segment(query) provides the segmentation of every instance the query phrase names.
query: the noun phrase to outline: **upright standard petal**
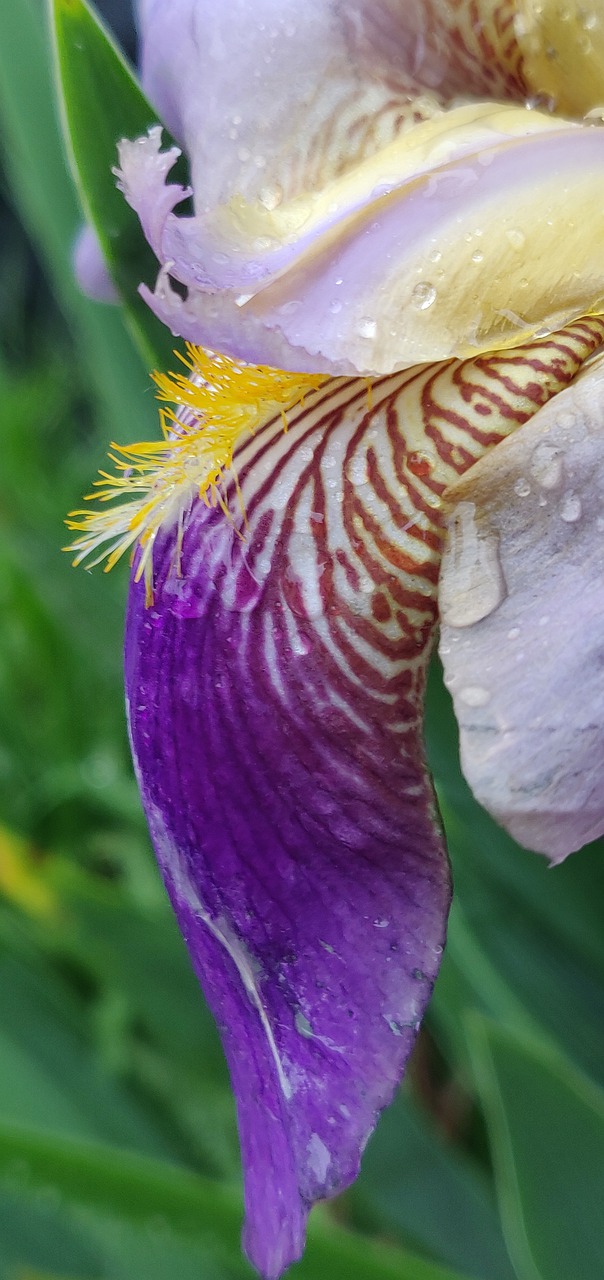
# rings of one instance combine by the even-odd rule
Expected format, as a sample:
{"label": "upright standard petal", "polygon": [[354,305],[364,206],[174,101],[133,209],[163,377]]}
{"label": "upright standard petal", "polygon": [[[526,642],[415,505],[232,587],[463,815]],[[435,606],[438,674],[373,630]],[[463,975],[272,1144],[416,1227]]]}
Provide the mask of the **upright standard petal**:
{"label": "upright standard petal", "polygon": [[396,385],[379,386],[370,411],[364,384],[336,382],[313,395],[284,431],[278,417],[235,454],[238,482],[228,490],[231,517],[194,499],[182,521],[154,542],[154,604],[146,607],[144,582],[133,582],[127,628],[126,673],[132,746],[151,834],[183,934],[222,1032],[238,1103],[246,1181],[247,1251],[264,1276],[276,1277],[302,1250],[307,1209],[318,1198],[333,1194],[354,1179],[365,1142],[401,1075],[440,963],[449,898],[448,866],[423,757],[420,714],[425,661],[433,624],[436,571],[430,545],[430,506],[415,516],[392,471],[401,467],[404,444],[396,419]]}
{"label": "upright standard petal", "polygon": [[454,5],[438,0],[308,0],[304,7],[292,0],[231,0],[226,7],[208,0],[138,0],[143,85],[167,126],[188,152],[201,214],[237,195],[272,205],[321,187],[383,147],[405,130],[441,111],[452,97],[467,96],[522,101],[526,95],[513,24],[513,7],[509,0],[464,0]]}
{"label": "upright standard petal", "polygon": [[[443,560],[440,593],[442,626],[440,652],[460,727],[462,766],[476,797],[519,842],[557,861],[604,832],[604,435],[604,370],[601,356],[527,424],[474,467],[449,493],[453,506],[448,547]],[[600,344],[604,338],[604,320],[586,325],[585,333]]]}

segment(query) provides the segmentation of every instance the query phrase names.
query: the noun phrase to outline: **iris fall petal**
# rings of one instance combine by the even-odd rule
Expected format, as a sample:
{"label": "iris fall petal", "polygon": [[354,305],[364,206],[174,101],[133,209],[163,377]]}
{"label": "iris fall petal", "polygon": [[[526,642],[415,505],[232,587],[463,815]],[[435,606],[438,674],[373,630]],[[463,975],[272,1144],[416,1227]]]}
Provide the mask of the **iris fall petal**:
{"label": "iris fall petal", "polygon": [[[365,1141],[399,1081],[439,966],[449,900],[449,873],[421,742],[421,699],[434,615],[434,571],[430,556],[410,580],[405,522],[387,464],[402,442],[392,438],[385,409],[397,388],[388,388],[370,413],[364,384],[342,382],[312,396],[284,434],[279,417],[235,454],[240,493],[231,485],[232,518],[196,500],[179,525],[158,535],[154,549],[154,601],[148,606],[143,581],[132,583],[127,629],[126,676],[132,746],[150,830],[177,916],[203,986],[221,1029],[237,1098],[246,1181],[247,1251],[263,1275],[274,1278],[302,1251],[306,1214],[313,1201],[342,1189],[355,1177]],[[379,527],[374,517],[379,506],[390,514]]]}

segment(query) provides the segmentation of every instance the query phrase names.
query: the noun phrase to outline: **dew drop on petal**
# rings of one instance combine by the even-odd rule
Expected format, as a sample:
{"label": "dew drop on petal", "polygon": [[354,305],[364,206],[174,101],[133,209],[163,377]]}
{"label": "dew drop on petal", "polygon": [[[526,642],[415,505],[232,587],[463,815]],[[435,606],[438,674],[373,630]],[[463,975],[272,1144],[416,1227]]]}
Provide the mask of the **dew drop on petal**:
{"label": "dew drop on petal", "polygon": [[513,227],[506,232],[505,233],[505,237],[511,246],[520,250],[525,247],[526,241],[525,233],[521,232],[520,227]]}
{"label": "dew drop on petal", "polygon": [[589,110],[583,117],[583,123],[590,126],[600,126],[604,125],[604,105],[601,105]]}
{"label": "dew drop on petal", "polygon": [[562,481],[564,466],[564,458],[563,451],[557,446],[547,441],[543,441],[538,444],[533,452],[530,466],[531,474],[536,482],[544,489],[551,490],[557,487]]}
{"label": "dew drop on petal", "polygon": [[563,497],[560,509],[560,517],[567,523],[574,523],[581,517],[582,511],[582,505],[580,497],[570,491]]}
{"label": "dew drop on petal", "polygon": [[298,1009],[294,1019],[296,1031],[305,1038],[313,1038],[313,1031],[310,1022],[300,1009]]}
{"label": "dew drop on petal", "polygon": [[491,695],[488,690],[480,686],[466,686],[460,690],[459,695],[460,700],[468,706],[477,708],[485,705],[489,702]]}
{"label": "dew drop on petal", "polygon": [[375,337],[377,329],[377,324],[375,320],[369,317],[363,317],[360,321],[357,328],[358,334],[362,337],[369,339],[373,339]]}
{"label": "dew drop on petal", "polygon": [[419,282],[414,288],[411,295],[411,301],[413,306],[418,310],[425,310],[432,306],[437,296],[437,292],[434,286],[428,282]]}
{"label": "dew drop on petal", "polygon": [[517,496],[521,497],[525,497],[529,495],[531,491],[531,487],[525,477],[519,477],[514,484],[514,491]]}
{"label": "dew drop on petal", "polygon": [[469,627],[489,616],[505,598],[507,589],[499,557],[497,536],[480,532],[475,521],[475,504],[463,501],[458,506],[449,525],[449,535],[442,562],[439,596],[441,618],[444,623],[453,627]]}

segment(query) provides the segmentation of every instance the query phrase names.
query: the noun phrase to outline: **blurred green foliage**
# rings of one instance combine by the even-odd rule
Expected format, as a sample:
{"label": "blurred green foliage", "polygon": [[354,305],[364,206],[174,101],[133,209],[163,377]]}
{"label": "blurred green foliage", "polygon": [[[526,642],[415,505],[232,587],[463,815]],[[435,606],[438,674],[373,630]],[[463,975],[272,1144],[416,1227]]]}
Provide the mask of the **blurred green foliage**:
{"label": "blurred green foliage", "polygon": [[[70,274],[70,250],[80,217],[57,126],[51,77],[51,48],[39,0],[0,5],[0,141],[4,177],[0,210],[0,1241],[0,1280],[174,1280],[231,1280],[251,1274],[239,1252],[240,1180],[233,1103],[215,1028],[203,1003],[154,866],[129,762],[119,673],[125,572],[74,572],[62,552],[64,515],[88,489],[111,438],[128,439],[155,431],[155,407],[147,373],[121,314],[81,298]],[[447,956],[406,1087],[377,1130],[357,1185],[334,1205],[317,1212],[308,1253],[296,1271],[302,1280],[593,1280],[602,1271],[604,1130],[604,849],[594,846],[551,873],[539,858],[519,850],[475,806],[459,773],[451,709],[435,671],[427,728],[457,884]]]}

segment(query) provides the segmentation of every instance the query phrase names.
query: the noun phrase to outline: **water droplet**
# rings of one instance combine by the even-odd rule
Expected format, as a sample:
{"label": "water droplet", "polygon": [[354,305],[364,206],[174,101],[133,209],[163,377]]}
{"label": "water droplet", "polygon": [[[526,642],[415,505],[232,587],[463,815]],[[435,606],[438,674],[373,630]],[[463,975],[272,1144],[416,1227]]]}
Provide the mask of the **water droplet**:
{"label": "water droplet", "polygon": [[259,196],[260,203],[269,211],[276,209],[282,202],[283,198],[283,189],[278,183],[273,186],[268,186],[261,189]]}
{"label": "water droplet", "polygon": [[489,702],[491,695],[488,690],[480,686],[467,686],[459,691],[459,698],[466,706],[478,708],[485,705]]}
{"label": "water droplet", "polygon": [[563,451],[555,445],[547,441],[542,441],[535,449],[532,455],[530,467],[532,476],[541,487],[547,490],[551,490],[555,488],[561,483],[563,475],[564,459]]}
{"label": "water droplet", "polygon": [[480,533],[475,518],[475,504],[463,501],[458,506],[449,525],[449,535],[442,561],[439,598],[441,618],[445,624],[454,627],[469,627],[489,616],[506,596],[506,585],[498,554],[498,539],[493,535]]}
{"label": "water droplet", "polygon": [[312,651],[312,643],[308,635],[303,632],[299,632],[291,639],[291,648],[293,653],[299,656],[306,656]]}
{"label": "water droplet", "polygon": [[473,263],[477,264],[483,261],[484,255],[482,251],[476,250],[472,255],[471,259]]}
{"label": "water droplet", "polygon": [[439,262],[442,258],[442,253],[439,249],[434,249],[430,251],[428,256],[431,262],[435,264]]}
{"label": "water droplet", "polygon": [[298,299],[292,299],[281,305],[278,309],[279,314],[284,315],[288,315],[293,314],[301,308],[302,302]]}
{"label": "water droplet", "polygon": [[366,485],[369,480],[369,475],[367,458],[365,454],[359,452],[354,455],[347,467],[347,476],[352,485],[359,486]]}
{"label": "water droplet", "polygon": [[525,107],[529,110],[544,110],[553,113],[556,108],[556,100],[549,94],[545,92],[538,92],[528,97],[525,101]]}
{"label": "water droplet", "polygon": [[580,497],[570,490],[563,498],[560,510],[560,515],[563,520],[568,523],[573,523],[580,519],[582,512],[582,505]]}
{"label": "water droplet", "polygon": [[383,1013],[382,1017],[394,1035],[399,1037],[403,1034],[401,1026],[394,1017]]}
{"label": "water droplet", "polygon": [[411,301],[413,306],[419,310],[425,310],[432,306],[437,296],[437,291],[431,283],[427,282],[420,282],[414,288],[411,295]]}
{"label": "water droplet", "polygon": [[388,927],[389,923],[390,923],[388,919],[384,918],[378,918],[373,921],[375,927],[381,929]]}
{"label": "water droplet", "polygon": [[296,1030],[299,1034],[305,1038],[312,1038],[314,1034],[310,1023],[301,1010],[297,1010],[294,1021]]}
{"label": "water droplet", "polygon": [[525,497],[529,495],[531,491],[531,487],[527,480],[523,477],[519,477],[514,484],[514,491],[518,497]]}
{"label": "water droplet", "polygon": [[357,331],[360,336],[367,339],[372,339],[375,337],[377,329],[377,322],[369,317],[363,317],[358,324]]}
{"label": "water droplet", "polygon": [[519,249],[525,247],[526,241],[525,233],[521,232],[520,227],[512,227],[510,231],[505,233],[505,238],[507,238],[512,247]]}
{"label": "water droplet", "polygon": [[586,113],[583,118],[583,122],[588,125],[595,126],[600,126],[604,125],[604,105],[594,107]]}
{"label": "water droplet", "polygon": [[342,309],[342,303],[337,300],[333,300],[329,305],[329,310],[331,314],[338,314]]}
{"label": "water droplet", "polygon": [[508,632],[508,639],[513,640],[517,639],[520,635],[520,628],[516,627],[512,627]]}
{"label": "water droplet", "polygon": [[406,455],[405,462],[406,468],[415,476],[419,478],[425,477],[429,475],[432,469],[434,462],[433,457],[428,453],[421,451],[412,451]]}

